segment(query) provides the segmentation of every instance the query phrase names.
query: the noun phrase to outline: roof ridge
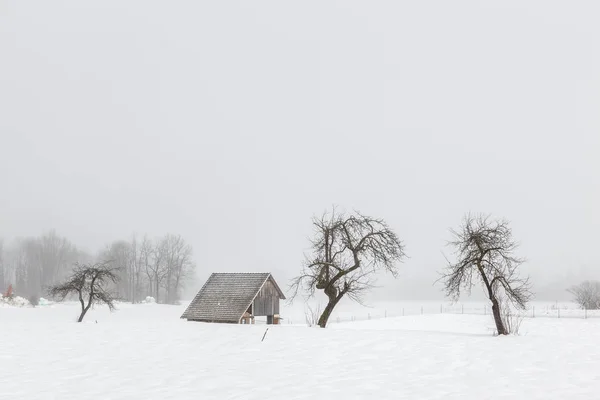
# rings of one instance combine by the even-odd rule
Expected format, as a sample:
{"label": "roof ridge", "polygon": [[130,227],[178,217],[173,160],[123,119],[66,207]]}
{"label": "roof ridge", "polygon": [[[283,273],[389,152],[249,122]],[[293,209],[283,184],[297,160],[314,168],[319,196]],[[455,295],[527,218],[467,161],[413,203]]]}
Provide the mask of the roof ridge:
{"label": "roof ridge", "polygon": [[181,317],[194,320],[239,322],[240,318],[262,289],[266,282],[271,280],[279,294],[279,299],[285,299],[285,295],[281,291],[270,272],[222,272],[211,274],[200,290],[186,309]]}
{"label": "roof ridge", "polygon": [[272,274],[269,272],[214,272],[210,275],[232,275],[236,274],[237,275],[246,274],[251,275],[249,274],[255,275],[259,275]]}
{"label": "roof ridge", "polygon": [[236,274],[240,273],[249,274],[261,274],[270,273],[268,272],[262,272],[249,271],[245,272],[212,272],[216,274],[222,273],[227,274]]}

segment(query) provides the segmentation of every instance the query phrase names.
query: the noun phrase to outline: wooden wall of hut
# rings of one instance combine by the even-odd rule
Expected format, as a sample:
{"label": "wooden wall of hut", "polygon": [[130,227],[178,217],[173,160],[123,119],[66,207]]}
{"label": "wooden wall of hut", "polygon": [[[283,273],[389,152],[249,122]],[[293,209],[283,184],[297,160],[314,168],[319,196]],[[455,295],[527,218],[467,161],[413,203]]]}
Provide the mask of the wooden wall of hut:
{"label": "wooden wall of hut", "polygon": [[277,290],[270,279],[264,284],[254,301],[253,314],[255,316],[271,316],[279,313],[279,294]]}

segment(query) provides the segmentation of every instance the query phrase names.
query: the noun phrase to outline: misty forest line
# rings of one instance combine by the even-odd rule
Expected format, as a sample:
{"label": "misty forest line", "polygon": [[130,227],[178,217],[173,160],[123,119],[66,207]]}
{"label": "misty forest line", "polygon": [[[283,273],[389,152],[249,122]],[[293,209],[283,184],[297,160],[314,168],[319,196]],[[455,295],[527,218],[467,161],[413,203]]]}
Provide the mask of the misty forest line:
{"label": "misty forest line", "polygon": [[156,301],[171,304],[178,303],[185,285],[194,278],[196,265],[193,259],[193,248],[181,235],[169,234],[153,239],[145,235],[140,238],[134,236],[129,240],[115,240],[94,254],[81,250],[67,238],[52,230],[39,236],[16,239],[5,245],[0,239],[0,293],[4,293],[10,286],[15,294],[28,298],[34,305],[39,298],[47,295],[49,288],[69,276],[77,264],[93,263],[101,261],[109,263],[118,270],[118,279],[114,284],[115,297],[135,303],[149,296],[154,297]]}

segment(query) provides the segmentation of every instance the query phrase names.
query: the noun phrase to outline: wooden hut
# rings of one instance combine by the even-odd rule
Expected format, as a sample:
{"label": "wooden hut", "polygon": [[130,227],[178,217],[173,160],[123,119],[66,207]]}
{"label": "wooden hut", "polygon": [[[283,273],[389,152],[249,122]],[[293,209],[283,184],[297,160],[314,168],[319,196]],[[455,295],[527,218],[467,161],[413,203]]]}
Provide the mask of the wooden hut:
{"label": "wooden hut", "polygon": [[226,323],[254,323],[254,318],[258,316],[267,316],[267,324],[279,324],[280,301],[286,298],[270,273],[213,273],[186,309],[181,318],[191,321]]}

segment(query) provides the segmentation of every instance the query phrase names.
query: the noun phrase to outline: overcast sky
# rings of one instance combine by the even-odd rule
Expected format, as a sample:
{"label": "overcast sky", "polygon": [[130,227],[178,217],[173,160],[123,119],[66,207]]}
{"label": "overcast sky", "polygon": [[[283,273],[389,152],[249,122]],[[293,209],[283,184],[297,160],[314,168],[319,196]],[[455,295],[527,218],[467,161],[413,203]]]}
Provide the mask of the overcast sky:
{"label": "overcast sky", "polygon": [[299,269],[311,230],[311,217],[335,205],[386,219],[404,240],[409,257],[397,281],[381,276],[386,294],[405,298],[430,296],[439,290],[430,286],[444,263],[443,253],[449,227],[456,226],[468,210],[509,218],[537,287],[581,270],[600,279],[600,24],[600,3],[596,1],[309,1],[297,2],[267,1],[162,1],[0,1],[0,237],[35,235],[52,228],[92,252],[115,238],[127,238],[134,232],[151,234],[180,233],[193,245],[201,279],[216,271],[272,271],[283,286]]}

